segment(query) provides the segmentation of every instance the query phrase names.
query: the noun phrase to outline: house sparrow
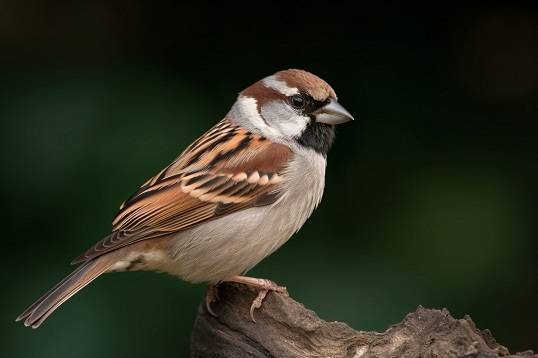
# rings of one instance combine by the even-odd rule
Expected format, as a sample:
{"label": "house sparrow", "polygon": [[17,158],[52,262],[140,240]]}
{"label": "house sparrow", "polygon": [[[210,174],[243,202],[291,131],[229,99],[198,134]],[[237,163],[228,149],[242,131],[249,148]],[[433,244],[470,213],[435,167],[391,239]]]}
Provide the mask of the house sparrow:
{"label": "house sparrow", "polygon": [[123,203],[112,223],[114,231],[73,261],[78,267],[21,314],[16,321],[24,320],[25,326],[37,327],[64,302],[103,273],[142,270],[166,272],[193,283],[210,282],[205,306],[212,313],[210,304],[215,298],[217,284],[226,280],[256,287],[259,292],[250,309],[251,318],[269,291],[286,293],[286,289],[268,280],[241,276],[285,243],[304,223],[319,203],[324,190],[326,157],[334,139],[334,126],[354,119],[337,101],[335,92],[325,81],[306,71],[291,69],[278,72],[257,82],[241,92],[226,117],[191,145],[169,165],[145,183]]}

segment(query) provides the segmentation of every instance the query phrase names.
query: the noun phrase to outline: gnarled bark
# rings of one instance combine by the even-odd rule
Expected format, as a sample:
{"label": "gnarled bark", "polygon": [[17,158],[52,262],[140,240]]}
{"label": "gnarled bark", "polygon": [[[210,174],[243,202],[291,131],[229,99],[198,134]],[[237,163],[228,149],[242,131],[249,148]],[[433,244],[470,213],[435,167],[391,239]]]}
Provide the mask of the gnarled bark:
{"label": "gnarled bark", "polygon": [[262,308],[255,312],[256,323],[251,321],[249,315],[249,307],[256,293],[247,286],[225,283],[219,287],[220,300],[212,306],[218,317],[211,316],[202,304],[195,322],[191,340],[191,357],[351,357],[355,358],[380,357],[460,357],[475,358],[512,357],[538,357],[530,351],[510,355],[508,349],[497,343],[488,330],[482,331],[478,329],[468,315],[462,319],[454,319],[446,309],[441,310],[420,308],[404,317],[403,321],[390,327],[384,333],[359,331],[354,330],[344,323],[323,321],[316,314],[291,298],[280,294],[270,293],[265,300]]}

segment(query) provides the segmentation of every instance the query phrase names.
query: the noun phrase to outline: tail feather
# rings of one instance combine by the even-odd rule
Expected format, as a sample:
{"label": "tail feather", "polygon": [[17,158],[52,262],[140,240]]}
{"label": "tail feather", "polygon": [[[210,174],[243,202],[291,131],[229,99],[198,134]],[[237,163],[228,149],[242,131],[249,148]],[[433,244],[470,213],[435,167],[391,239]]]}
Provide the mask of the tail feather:
{"label": "tail feather", "polygon": [[16,318],[16,321],[20,321],[24,319],[30,315],[37,306],[53,292],[59,287],[69,280],[70,279],[82,269],[87,265],[82,265],[78,267],[61,281],[51,288],[30,306]]}
{"label": "tail feather", "polygon": [[58,307],[108,269],[112,262],[105,255],[94,260],[86,262],[80,266],[56,285],[48,291],[33,304],[17,317],[16,321],[24,320],[24,325],[34,328],[38,328],[48,316],[54,312]]}

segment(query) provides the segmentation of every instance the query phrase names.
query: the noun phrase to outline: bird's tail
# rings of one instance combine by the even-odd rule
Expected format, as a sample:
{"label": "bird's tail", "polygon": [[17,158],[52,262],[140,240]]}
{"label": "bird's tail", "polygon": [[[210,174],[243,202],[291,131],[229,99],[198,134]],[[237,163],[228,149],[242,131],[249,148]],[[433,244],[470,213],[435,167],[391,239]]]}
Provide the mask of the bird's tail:
{"label": "bird's tail", "polygon": [[24,325],[34,328],[38,328],[48,316],[54,312],[58,307],[83,288],[108,269],[113,263],[108,256],[112,255],[105,255],[82,264],[70,274],[53,287],[17,317],[16,321],[24,320]]}

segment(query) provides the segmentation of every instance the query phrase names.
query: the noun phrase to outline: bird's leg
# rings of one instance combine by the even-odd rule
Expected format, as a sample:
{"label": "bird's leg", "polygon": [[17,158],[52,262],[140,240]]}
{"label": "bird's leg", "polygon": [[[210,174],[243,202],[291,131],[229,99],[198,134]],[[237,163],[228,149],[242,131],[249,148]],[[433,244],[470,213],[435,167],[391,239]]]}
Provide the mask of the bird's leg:
{"label": "bird's leg", "polygon": [[219,283],[215,284],[210,283],[207,288],[207,289],[205,297],[205,303],[206,309],[212,316],[217,317],[217,316],[214,312],[211,307],[211,304],[219,299],[218,288],[218,284]]}
{"label": "bird's leg", "polygon": [[279,286],[274,282],[267,279],[254,278],[245,276],[232,276],[231,278],[224,280],[230,282],[234,282],[243,284],[257,288],[259,291],[257,297],[253,301],[250,308],[250,316],[253,322],[255,322],[253,315],[255,309],[260,308],[268,292],[272,291],[283,294],[288,295],[286,287]]}

